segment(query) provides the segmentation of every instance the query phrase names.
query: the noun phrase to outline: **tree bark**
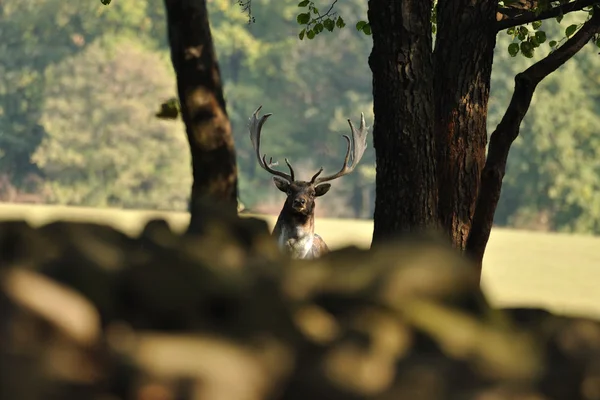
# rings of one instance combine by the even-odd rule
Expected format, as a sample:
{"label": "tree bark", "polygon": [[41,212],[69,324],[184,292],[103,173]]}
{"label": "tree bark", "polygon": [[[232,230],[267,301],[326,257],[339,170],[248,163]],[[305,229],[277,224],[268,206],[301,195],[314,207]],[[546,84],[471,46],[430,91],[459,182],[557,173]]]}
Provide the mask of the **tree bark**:
{"label": "tree bark", "polygon": [[373,74],[374,122],[373,135],[377,168],[373,245],[402,233],[415,231],[434,226],[436,222],[436,210],[437,190],[435,179],[435,146],[433,134],[433,119],[434,115],[432,41],[430,18],[432,0],[405,0],[393,2],[382,0],[369,0],[368,15],[372,31],[373,47],[368,61]]}
{"label": "tree bark", "polygon": [[182,118],[185,124],[191,151],[193,178],[190,205],[191,217],[189,231],[194,232],[199,224],[198,217],[199,211],[207,201],[217,202],[230,212],[237,212],[237,169],[234,142],[224,100],[219,68],[213,45],[206,4],[206,0],[165,0],[172,63],[177,76],[177,85],[181,108]]}
{"label": "tree bark", "polygon": [[487,136],[486,120],[494,49],[496,40],[496,1],[490,0],[475,2],[468,0],[447,0],[438,2],[437,17],[437,32],[434,56],[435,68],[434,88],[435,92],[435,138],[437,142],[437,177],[439,184],[438,218],[444,231],[449,234],[453,247],[464,250],[467,241],[479,188],[480,176],[484,165]]}
{"label": "tree bark", "polygon": [[501,192],[502,182],[505,172],[508,155],[511,144],[518,137],[520,125],[527,112],[536,87],[543,79],[557,69],[577,53],[594,35],[600,31],[600,12],[596,12],[588,22],[570,39],[562,46],[515,77],[515,89],[510,103],[501,121],[491,136],[488,154],[481,180],[481,189],[473,221],[473,226],[467,244],[467,251],[474,260],[480,271],[486,246],[491,232],[494,216]]}

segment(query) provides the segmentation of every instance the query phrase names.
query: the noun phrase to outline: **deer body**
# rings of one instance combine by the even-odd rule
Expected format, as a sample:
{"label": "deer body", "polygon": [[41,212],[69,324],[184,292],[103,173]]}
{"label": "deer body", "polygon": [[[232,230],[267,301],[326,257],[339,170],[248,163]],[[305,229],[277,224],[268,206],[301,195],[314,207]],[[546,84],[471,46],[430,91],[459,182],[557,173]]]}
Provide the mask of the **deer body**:
{"label": "deer body", "polygon": [[329,251],[328,247],[322,238],[314,232],[314,213],[307,214],[297,211],[286,202],[280,213],[272,234],[275,238],[281,250],[290,254],[292,258],[305,259],[317,258]]}
{"label": "deer body", "polygon": [[295,180],[294,170],[287,159],[284,159],[291,173],[289,174],[271,168],[278,163],[273,163],[271,158],[267,164],[266,155],[260,156],[260,136],[262,127],[266,119],[273,114],[265,114],[259,119],[257,115],[262,106],[253,113],[249,123],[250,137],[257,156],[259,165],[274,176],[273,180],[277,188],[286,194],[286,200],[280,213],[272,234],[277,241],[281,250],[298,259],[308,259],[320,257],[329,251],[328,247],[322,238],[314,232],[314,220],[315,198],[325,195],[332,186],[324,182],[333,180],[352,172],[363,155],[366,148],[366,137],[368,132],[365,126],[364,115],[361,114],[361,124],[359,130],[355,129],[350,120],[348,120],[352,133],[352,143],[348,136],[343,136],[347,141],[347,151],[342,169],[334,175],[318,178],[323,171],[323,167],[308,181],[301,181]]}

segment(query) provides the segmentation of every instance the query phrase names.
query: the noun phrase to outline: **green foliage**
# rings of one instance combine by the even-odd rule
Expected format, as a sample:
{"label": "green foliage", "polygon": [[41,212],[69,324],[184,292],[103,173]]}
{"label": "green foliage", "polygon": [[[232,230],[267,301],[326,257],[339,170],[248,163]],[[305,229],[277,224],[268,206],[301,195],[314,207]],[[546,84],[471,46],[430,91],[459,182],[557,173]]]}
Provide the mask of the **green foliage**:
{"label": "green foliage", "polygon": [[511,43],[508,47],[508,51],[511,56],[514,57],[519,53],[519,44],[515,43]]}
{"label": "green foliage", "polygon": [[47,133],[40,119],[44,101],[45,83],[44,71],[47,67],[82,51],[85,46],[101,35],[109,33],[120,36],[135,35],[145,38],[149,43],[155,44],[164,37],[163,25],[158,27],[149,14],[163,8],[161,0],[129,0],[125,2],[118,2],[107,8],[97,2],[87,1],[75,4],[61,0],[5,0],[0,7],[0,31],[2,35],[0,46],[0,118],[0,174],[8,174],[18,186],[29,174],[38,172],[36,165],[31,163],[30,158]]}
{"label": "green foliage", "polygon": [[356,24],[356,29],[359,31],[361,31],[367,35],[371,35],[371,29],[370,24],[366,21],[358,21]]}
{"label": "green foliage", "polygon": [[167,57],[147,50],[138,42],[109,36],[90,45],[83,52],[47,69],[45,76],[46,81],[45,100],[41,120],[48,133],[32,158],[42,170],[52,191],[52,200],[61,204],[185,210],[191,184],[189,151],[182,125],[164,122],[153,117],[152,110],[158,97],[166,98],[173,94],[174,76]]}
{"label": "green foliage", "polygon": [[578,30],[578,28],[582,25],[572,24],[565,29],[565,35],[568,39],[569,38]]}
{"label": "green foliage", "polygon": [[[334,0],[330,7],[322,14],[312,1],[308,0],[304,0],[297,4],[299,8],[305,9],[296,16],[296,22],[300,25],[305,26],[298,35],[299,39],[302,40],[306,37],[308,39],[312,39],[317,35],[321,33],[325,30],[329,32],[333,32],[335,28],[342,29],[346,24],[342,17],[337,15],[337,12],[333,9],[338,0]],[[364,31],[365,34],[370,34],[370,28],[367,28],[368,32]]]}
{"label": "green foliage", "polygon": [[161,104],[159,112],[156,113],[155,116],[160,119],[171,120],[175,120],[179,118],[181,113],[180,104],[177,98],[174,97],[169,99]]}

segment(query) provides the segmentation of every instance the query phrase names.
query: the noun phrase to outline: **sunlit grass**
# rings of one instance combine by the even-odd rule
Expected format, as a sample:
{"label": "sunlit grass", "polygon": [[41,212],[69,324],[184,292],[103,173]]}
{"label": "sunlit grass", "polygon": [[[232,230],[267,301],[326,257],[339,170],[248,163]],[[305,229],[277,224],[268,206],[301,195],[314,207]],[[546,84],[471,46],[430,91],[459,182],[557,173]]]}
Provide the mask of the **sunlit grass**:
{"label": "sunlit grass", "polygon": [[[600,316],[600,291],[597,286],[600,281],[600,238],[585,236],[532,232],[495,228],[490,239],[484,263],[483,286],[492,304],[506,306],[538,306],[547,308],[555,312],[579,315]],[[148,219],[158,217],[166,219],[175,231],[183,231],[189,219],[187,213],[134,210],[123,210],[52,206],[1,204],[0,209],[0,220],[26,218],[35,227],[58,219],[107,223],[131,235],[137,234]],[[316,230],[324,238],[331,248],[338,248],[347,245],[369,246],[372,233],[372,221],[357,220],[317,219]],[[276,220],[276,216],[263,216],[272,228]]]}

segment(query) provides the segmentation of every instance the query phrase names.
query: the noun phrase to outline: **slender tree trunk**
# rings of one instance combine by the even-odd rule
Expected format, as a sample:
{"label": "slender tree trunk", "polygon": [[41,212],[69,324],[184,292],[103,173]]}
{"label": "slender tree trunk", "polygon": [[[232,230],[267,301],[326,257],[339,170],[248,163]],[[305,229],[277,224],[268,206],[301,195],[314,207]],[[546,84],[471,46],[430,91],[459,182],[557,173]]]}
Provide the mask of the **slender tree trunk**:
{"label": "slender tree trunk", "polygon": [[482,175],[481,182],[481,192],[479,196],[473,220],[473,226],[468,239],[466,250],[481,272],[483,257],[492,227],[494,216],[501,192],[502,182],[505,172],[509,151],[513,142],[518,136],[521,123],[529,108],[535,89],[540,82],[570,59],[600,31],[600,12],[596,12],[575,35],[559,48],[515,77],[515,87],[511,101],[501,121],[491,136],[488,155]]}
{"label": "slender tree trunk", "polygon": [[173,66],[177,76],[177,83],[182,115],[191,150],[193,177],[190,206],[191,219],[189,231],[194,232],[199,223],[197,216],[207,200],[218,203],[231,213],[237,212],[237,168],[233,138],[224,100],[219,68],[214,50],[205,0],[164,0],[167,13],[168,35]]}
{"label": "slender tree trunk", "polygon": [[368,61],[373,74],[374,120],[373,135],[377,166],[373,245],[402,233],[411,232],[432,226],[436,223],[436,213],[435,150],[433,132],[434,119],[432,41],[430,20],[431,0],[405,0],[399,1],[369,0],[368,15],[372,30],[373,47]]}
{"label": "slender tree trunk", "polygon": [[438,2],[436,43],[434,55],[435,65],[435,97],[436,101],[435,130],[438,151],[437,159],[439,190],[438,215],[443,228],[450,236],[453,245],[460,250],[465,249],[480,185],[480,176],[485,163],[487,136],[486,120],[493,58],[497,32],[495,26],[496,6],[497,0],[488,0],[476,2],[468,0],[447,0]]}

